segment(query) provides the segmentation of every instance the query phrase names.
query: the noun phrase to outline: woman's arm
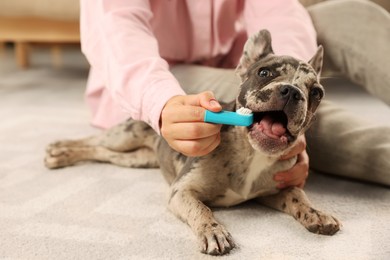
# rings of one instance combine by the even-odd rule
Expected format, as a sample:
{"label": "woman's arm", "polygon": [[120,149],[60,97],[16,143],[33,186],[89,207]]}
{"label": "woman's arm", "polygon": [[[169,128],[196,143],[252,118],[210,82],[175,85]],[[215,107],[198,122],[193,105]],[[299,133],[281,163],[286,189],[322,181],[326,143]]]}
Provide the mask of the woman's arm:
{"label": "woman's arm", "polygon": [[109,91],[114,100],[131,118],[147,122],[159,133],[159,121],[162,109],[169,99],[177,95],[184,95],[184,92],[175,78],[169,71],[168,63],[160,57],[158,50],[158,44],[150,25],[150,21],[153,15],[148,1],[136,0],[129,1],[123,0],[81,0],[81,30],[82,50],[93,69],[98,71],[104,81],[105,86]]}
{"label": "woman's arm", "polygon": [[313,24],[309,15],[305,8],[296,0],[276,0],[268,1],[246,0],[244,8],[244,22],[248,35],[251,35],[257,32],[261,29],[267,29],[271,32],[272,38],[272,44],[275,54],[280,55],[287,55],[307,61],[313,56],[317,49],[316,34]]}

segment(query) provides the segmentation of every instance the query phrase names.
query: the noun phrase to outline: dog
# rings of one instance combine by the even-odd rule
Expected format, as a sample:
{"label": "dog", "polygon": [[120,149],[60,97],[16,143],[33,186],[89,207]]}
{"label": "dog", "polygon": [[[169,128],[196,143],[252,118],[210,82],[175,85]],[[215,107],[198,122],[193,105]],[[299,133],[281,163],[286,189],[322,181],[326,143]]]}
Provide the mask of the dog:
{"label": "dog", "polygon": [[289,169],[296,163],[297,157],[287,160],[279,160],[280,156],[293,147],[298,137],[306,131],[314,118],[315,112],[324,95],[324,90],[319,82],[323,58],[323,49],[320,45],[315,55],[307,63],[289,56],[276,56],[272,49],[270,32],[262,30],[247,40],[236,72],[242,80],[236,100],[224,106],[226,110],[234,111],[243,107],[252,110],[255,122],[248,127],[226,125],[221,128],[221,144],[210,154],[200,157],[188,157],[172,149],[163,138],[158,135],[146,123],[130,119],[98,135],[79,140],[64,140],[49,145],[46,152],[45,165],[49,168],[57,168],[72,165],[78,162],[90,160],[105,162],[127,167],[144,167],[149,168],[160,167],[163,174],[170,187],[168,207],[175,215],[190,226],[197,238],[201,252],[213,255],[227,254],[236,246],[231,235],[223,225],[217,221],[209,207],[228,207],[253,199],[265,205],[291,215],[311,232],[326,235],[334,235],[340,228],[341,224],[336,218],[313,208],[304,191],[296,187],[280,190],[276,188],[276,182],[272,179],[275,173]]}

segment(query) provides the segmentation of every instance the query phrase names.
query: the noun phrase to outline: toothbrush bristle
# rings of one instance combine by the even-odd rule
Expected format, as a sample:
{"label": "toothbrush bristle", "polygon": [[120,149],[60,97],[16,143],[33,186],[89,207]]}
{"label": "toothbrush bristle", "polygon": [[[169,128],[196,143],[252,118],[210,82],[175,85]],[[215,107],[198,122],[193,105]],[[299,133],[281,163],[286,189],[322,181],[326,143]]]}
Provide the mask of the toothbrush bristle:
{"label": "toothbrush bristle", "polygon": [[244,107],[239,108],[236,112],[239,114],[244,115],[249,115],[253,112],[249,109]]}

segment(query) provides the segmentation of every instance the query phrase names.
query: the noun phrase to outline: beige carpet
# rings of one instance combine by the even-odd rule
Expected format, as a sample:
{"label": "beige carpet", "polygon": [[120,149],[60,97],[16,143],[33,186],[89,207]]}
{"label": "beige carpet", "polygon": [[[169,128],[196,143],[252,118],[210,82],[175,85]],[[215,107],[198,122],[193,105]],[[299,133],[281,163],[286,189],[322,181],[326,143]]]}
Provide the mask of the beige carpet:
{"label": "beige carpet", "polygon": [[[0,259],[208,259],[214,258],[198,253],[195,239],[188,227],[175,218],[165,207],[167,186],[158,170],[138,170],[121,168],[105,164],[85,164],[74,167],[51,171],[43,167],[44,147],[55,139],[81,137],[98,131],[88,125],[88,112],[83,102],[83,93],[87,75],[85,62],[77,51],[68,51],[63,69],[51,69],[45,53],[33,57],[33,68],[24,72],[17,69],[9,52],[0,58]],[[220,209],[216,211],[217,218],[227,226],[240,247],[224,259],[390,259],[390,189],[384,187],[311,173],[306,189],[309,196],[317,207],[333,213],[343,222],[342,231],[332,237],[321,236],[309,233],[291,217],[250,202],[230,209]],[[390,109],[381,113],[384,118],[390,118]],[[365,96],[364,92],[356,90],[356,95]],[[337,99],[338,95],[329,93],[329,97]],[[365,104],[375,103],[371,98]],[[351,107],[356,108],[360,106],[352,103]],[[378,104],[383,109],[388,107]]]}

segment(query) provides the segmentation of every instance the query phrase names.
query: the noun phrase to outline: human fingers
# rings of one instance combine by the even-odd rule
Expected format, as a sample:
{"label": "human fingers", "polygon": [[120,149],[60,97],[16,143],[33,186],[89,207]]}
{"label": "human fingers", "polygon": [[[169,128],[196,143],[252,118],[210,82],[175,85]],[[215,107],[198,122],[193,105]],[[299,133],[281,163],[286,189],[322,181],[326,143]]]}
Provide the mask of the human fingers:
{"label": "human fingers", "polygon": [[162,116],[166,123],[171,123],[194,122],[203,122],[204,120],[205,108],[197,106],[187,105],[172,105],[174,106],[167,107],[163,112]]}
{"label": "human fingers", "polygon": [[170,145],[174,149],[182,153],[187,156],[193,157],[206,155],[212,151],[219,145],[220,141],[220,133],[217,134],[209,137],[195,140],[173,140]]}
{"label": "human fingers", "polygon": [[183,140],[193,140],[200,139],[212,136],[217,134],[220,132],[222,125],[218,124],[213,124],[201,122],[186,122],[182,123],[175,123],[168,126],[168,129],[164,129],[163,135],[170,138],[174,139]]}
{"label": "human fingers", "polygon": [[181,122],[199,122],[204,120],[204,114],[206,109],[216,112],[220,111],[222,108],[218,101],[215,99],[214,95],[211,91],[206,91],[196,95],[178,96],[172,97],[167,103],[163,109],[161,117],[163,121],[170,123]]}
{"label": "human fingers", "polygon": [[184,97],[186,98],[185,103],[186,105],[199,106],[211,111],[215,112],[219,112],[222,108],[218,101],[216,99],[212,91],[206,91],[195,95],[189,95]]}
{"label": "human fingers", "polygon": [[214,112],[218,112],[222,110],[222,108],[218,101],[216,99],[212,91],[207,91],[199,94],[199,98],[200,104],[202,107],[206,109]]}
{"label": "human fingers", "polygon": [[296,143],[290,151],[286,154],[282,155],[280,159],[283,160],[289,159],[303,152],[306,148],[306,140],[304,135],[300,135],[302,136],[299,136]]}
{"label": "human fingers", "polygon": [[277,188],[281,189],[292,186],[296,186],[302,188],[304,186],[309,173],[309,158],[306,152],[306,150],[298,155],[297,163],[290,169],[286,171],[282,172],[280,172],[274,175],[274,180],[278,182]]}
{"label": "human fingers", "polygon": [[160,120],[161,134],[172,148],[189,156],[197,156],[204,155],[212,151],[220,142],[220,125],[215,125],[204,123],[203,124],[205,109],[202,105],[208,108],[214,107],[214,111],[222,109],[216,100],[211,92],[204,92],[198,95],[180,96],[172,97],[163,108]]}

